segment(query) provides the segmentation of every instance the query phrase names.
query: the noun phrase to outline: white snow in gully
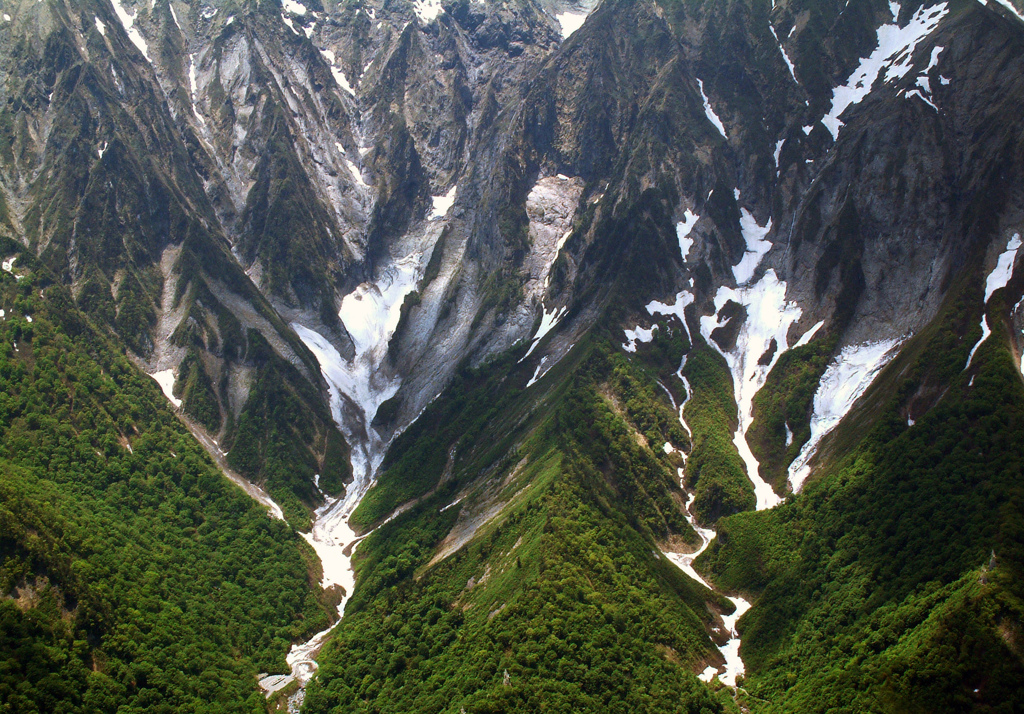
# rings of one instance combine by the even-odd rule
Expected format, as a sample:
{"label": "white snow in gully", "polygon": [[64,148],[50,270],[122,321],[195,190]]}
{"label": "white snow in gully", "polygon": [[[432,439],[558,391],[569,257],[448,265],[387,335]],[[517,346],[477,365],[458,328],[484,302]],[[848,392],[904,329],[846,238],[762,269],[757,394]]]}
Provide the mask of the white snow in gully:
{"label": "white snow in gully", "polygon": [[964,370],[969,368],[977,351],[981,345],[991,334],[991,330],[987,322],[987,317],[985,309],[994,292],[1006,286],[1012,276],[1017,254],[1022,244],[1020,234],[1014,234],[999,257],[996,265],[986,278],[986,282],[981,323],[982,335],[972,348]]}
{"label": "white snow in gully", "polygon": [[684,264],[688,259],[689,252],[694,243],[694,239],[689,236],[700,219],[698,215],[687,209],[684,214],[684,220],[676,224],[676,231],[682,258]]}
{"label": "white snow in gully", "polygon": [[413,5],[414,12],[423,24],[428,24],[434,20],[444,11],[440,0],[417,0]]}
{"label": "white snow in gully", "polygon": [[[741,642],[736,623],[741,616],[752,607],[750,603],[742,598],[725,596],[733,603],[735,610],[732,615],[722,616],[723,624],[730,636],[728,641],[718,648],[725,660],[725,664],[721,667],[708,666],[699,676],[702,681],[709,682],[717,675],[722,683],[731,687],[736,687],[737,677],[745,672],[745,667],[739,652]],[[684,511],[686,519],[702,541],[700,545],[693,553],[672,553],[663,551],[664,555],[688,576],[710,589],[715,590],[696,570],[693,563],[708,547],[717,534],[714,530],[700,526],[692,514],[691,509],[695,499],[695,494],[690,492]],[[692,395],[691,387],[683,372],[686,362],[685,355],[675,375],[682,381],[687,394],[678,409],[680,424],[692,439],[692,432],[685,419],[685,408]],[[681,487],[684,486],[684,469],[680,468],[677,472]],[[665,451],[677,451],[671,444],[666,443]],[[675,401],[669,390],[665,388],[674,406]],[[678,450],[685,463],[686,454]]]}
{"label": "white snow in gully", "polygon": [[654,334],[658,329],[657,323],[650,328],[638,327],[623,330],[627,341],[621,346],[626,352],[635,353],[637,349],[637,343],[649,343],[653,341]]}
{"label": "white snow in gully", "polygon": [[728,139],[725,127],[721,120],[712,107],[704,89],[704,84],[702,80],[698,78],[697,82],[702,99],[706,116],[710,122],[714,125],[723,138]]}
{"label": "white snow in gully", "polygon": [[345,74],[336,64],[336,54],[332,50],[320,49],[320,53],[327,63],[332,74],[337,84],[346,92],[351,96],[355,96],[355,91],[349,82]]}
{"label": "white snow in gully", "polygon": [[784,61],[795,83],[799,84],[799,81],[796,76],[795,71],[795,67],[778,37],[774,27],[769,23],[769,28],[777,44]]}
{"label": "white snow in gully", "polygon": [[566,307],[549,309],[545,308],[542,317],[541,323],[532,339],[532,343],[528,351],[520,361],[521,362],[531,355],[541,341],[559,322],[566,313]]}
{"label": "white snow in gully", "polygon": [[181,400],[174,396],[173,392],[173,388],[176,378],[173,369],[166,369],[150,375],[158,384],[166,397],[176,408],[180,408],[182,404]]}
{"label": "white snow in gully", "polygon": [[141,52],[147,61],[151,61],[148,51],[148,46],[145,40],[134,24],[138,10],[134,15],[129,15],[124,9],[118,0],[111,0],[114,9],[116,14],[123,26],[130,40]]}
{"label": "white snow in gully", "polygon": [[454,204],[458,186],[454,185],[446,194],[432,197],[432,210],[429,219],[434,220],[443,219],[451,209]]}
{"label": "white snow in gully", "polygon": [[813,410],[810,424],[811,436],[789,468],[789,481],[794,493],[800,490],[810,473],[810,461],[823,437],[839,424],[881,370],[897,353],[901,340],[890,339],[844,347],[837,358],[829,365],[821,379],[813,401]]}
{"label": "white snow in gully", "polygon": [[294,0],[281,0],[281,4],[285,11],[298,16],[304,16],[308,9],[300,3]]}
{"label": "white snow in gully", "polygon": [[765,226],[760,226],[749,211],[745,208],[741,208],[740,228],[746,244],[746,252],[737,265],[733,267],[734,276],[738,285],[742,285],[750,281],[762,259],[772,247],[772,243],[765,239],[772,229],[772,222],[770,218]]}
{"label": "white snow in gully", "polygon": [[[317,359],[328,386],[332,412],[336,422],[350,444],[353,479],[343,499],[327,498],[325,504],[316,511],[311,532],[302,535],[318,554],[323,568],[322,587],[340,586],[346,592],[338,607],[339,620],[354,589],[355,579],[351,558],[359,539],[349,524],[350,516],[372,484],[383,457],[386,445],[371,424],[381,404],[396,394],[401,380],[381,370],[391,339],[398,326],[405,297],[414,290],[429,258],[430,249],[412,253],[394,262],[376,280],[362,284],[343,299],[339,317],[353,340],[354,354],[351,360],[344,359],[328,339],[311,328],[293,322],[291,326]],[[316,658],[332,626],[307,641],[293,646],[287,658],[293,677],[304,686],[317,671]]]}
{"label": "white snow in gully", "polygon": [[932,33],[949,10],[946,2],[918,9],[908,23],[901,28],[897,23],[900,10],[899,3],[889,2],[894,22],[878,27],[876,46],[873,52],[861,61],[844,85],[834,88],[830,111],[823,117],[822,122],[836,139],[843,125],[839,118],[846,109],[862,101],[871,91],[873,86],[885,69],[885,82],[902,77],[910,70],[913,54],[917,46]]}
{"label": "white snow in gully", "polygon": [[[722,354],[731,372],[738,411],[738,425],[733,441],[747,469],[747,475],[754,487],[758,511],[776,506],[781,500],[759,474],[759,465],[746,440],[746,433],[753,419],[753,400],[780,356],[788,348],[787,337],[790,327],[801,317],[801,309],[795,304],[786,300],[786,284],[778,279],[774,270],[769,269],[756,284],[735,289],[722,286],[715,298],[716,315],[701,317],[700,330],[706,342]],[[710,335],[719,325],[718,314],[729,300],[745,307],[746,317],[737,334],[735,347],[727,352],[722,350]],[[762,357],[771,350],[774,341],[774,349],[770,360],[763,364]]]}
{"label": "white snow in gully", "polygon": [[583,26],[589,14],[585,12],[581,13],[565,12],[555,16],[560,26],[563,41],[567,39]]}

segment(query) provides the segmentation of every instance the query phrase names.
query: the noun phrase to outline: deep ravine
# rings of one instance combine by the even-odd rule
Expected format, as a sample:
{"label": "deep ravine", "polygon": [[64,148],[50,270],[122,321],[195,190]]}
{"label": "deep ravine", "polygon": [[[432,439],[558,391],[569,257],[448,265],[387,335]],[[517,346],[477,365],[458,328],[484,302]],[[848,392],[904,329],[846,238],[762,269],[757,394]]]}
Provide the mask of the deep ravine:
{"label": "deep ravine", "polygon": [[371,425],[381,404],[396,394],[402,380],[381,368],[401,316],[401,308],[406,296],[415,289],[431,256],[439,231],[430,228],[407,242],[408,253],[381,270],[376,280],[361,284],[343,300],[339,316],[352,338],[356,352],[351,360],[345,360],[325,336],[302,324],[293,323],[292,327],[318,360],[329,389],[332,413],[336,422],[350,443],[353,480],[343,498],[326,497],[324,505],[315,511],[311,532],[302,534],[314,549],[322,564],[321,588],[341,587],[345,593],[338,605],[338,621],[306,642],[293,645],[287,657],[292,676],[274,684],[277,690],[296,680],[301,687],[289,698],[289,711],[298,712],[304,698],[305,687],[317,671],[317,656],[330,633],[340,622],[355,585],[352,557],[359,542],[367,534],[357,535],[349,524],[349,519],[374,481],[388,445]]}
{"label": "deep ravine", "polygon": [[[744,665],[739,653],[741,642],[736,626],[737,621],[752,605],[743,598],[725,595],[734,605],[735,609],[732,615],[722,616],[723,624],[729,636],[728,642],[718,647],[725,660],[724,666],[719,667],[709,666],[698,676],[702,681],[709,682],[717,675],[720,681],[727,686],[736,687],[737,677],[745,672]],[[689,493],[685,509],[685,517],[701,540],[700,546],[693,553],[682,553],[662,552],[666,557],[677,566],[688,576],[714,592],[720,592],[697,572],[693,565],[694,561],[705,551],[717,534],[715,530],[699,526],[690,509],[695,499],[695,493]],[[686,363],[686,355],[675,375],[683,384],[685,391],[684,401],[677,406],[670,390],[661,385],[677,410],[680,423],[684,430],[692,437],[692,432],[685,419],[684,410],[692,395],[691,385],[683,373]],[[674,451],[682,457],[685,465],[686,453],[666,443],[664,448],[668,452]],[[681,467],[677,470],[680,486],[684,488],[685,468]]]}

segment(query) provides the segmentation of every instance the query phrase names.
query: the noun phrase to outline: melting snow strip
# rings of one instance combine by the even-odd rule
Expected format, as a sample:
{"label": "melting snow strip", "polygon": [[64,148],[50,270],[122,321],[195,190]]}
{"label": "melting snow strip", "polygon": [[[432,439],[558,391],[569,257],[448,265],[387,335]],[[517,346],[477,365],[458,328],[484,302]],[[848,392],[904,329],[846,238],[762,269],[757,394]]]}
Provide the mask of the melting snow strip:
{"label": "melting snow strip", "polygon": [[690,250],[694,243],[694,239],[689,237],[696,224],[700,219],[698,215],[687,209],[684,214],[684,220],[676,224],[676,231],[680,249],[681,256],[684,263],[687,261]]}
{"label": "melting snow strip", "polygon": [[428,24],[434,20],[444,11],[440,0],[417,0],[412,8],[422,23]]}
{"label": "melting snow strip", "polygon": [[147,61],[151,62],[148,52],[148,45],[138,30],[133,26],[138,12],[130,16],[124,9],[118,0],[111,0],[114,9],[117,16],[121,22],[132,43],[139,49]]}
{"label": "melting snow strip", "polygon": [[447,194],[432,197],[432,209],[429,220],[437,220],[445,217],[454,204],[458,186],[454,184]]}
{"label": "melting snow strip", "polygon": [[[753,401],[781,354],[787,350],[787,337],[789,329],[803,313],[798,305],[786,301],[786,284],[778,279],[774,269],[768,269],[760,281],[751,286],[735,289],[722,286],[715,298],[716,314],[700,318],[700,331],[706,342],[724,356],[732,376],[738,413],[738,424],[733,441],[746,467],[748,477],[754,487],[758,511],[771,508],[782,501],[759,474],[759,464],[750,449],[746,439],[746,433],[753,419]],[[728,352],[723,351],[710,335],[719,325],[718,314],[730,299],[746,309],[746,318],[737,335],[735,347]],[[775,347],[770,362],[762,364],[764,355],[772,349],[772,342]]]}
{"label": "melting snow strip", "polygon": [[769,23],[769,28],[777,44],[783,58],[795,83],[800,84],[795,74],[795,67],[778,37],[774,27]]}
{"label": "melting snow strip", "polygon": [[555,16],[560,26],[563,41],[567,39],[578,30],[582,27],[590,13],[582,13],[565,12]]}
{"label": "melting snow strip", "polygon": [[173,392],[173,388],[175,380],[175,375],[173,369],[166,369],[150,375],[158,384],[166,397],[176,408],[180,408],[182,404],[181,400],[174,396]]}
{"label": "melting snow strip", "polygon": [[521,362],[530,356],[540,342],[558,323],[564,316],[567,311],[565,307],[553,309],[550,313],[545,307],[540,326],[532,339],[531,347],[520,361]]}
{"label": "melting snow strip", "polygon": [[984,309],[994,292],[1006,286],[1012,276],[1017,254],[1022,244],[1020,234],[1014,234],[1009,241],[1005,250],[1000,254],[996,265],[986,278],[986,286],[983,304],[983,313],[981,321],[982,335],[972,348],[963,371],[966,371],[971,365],[975,354],[982,344],[991,334],[991,330],[987,323],[987,315]]}
{"label": "melting snow strip", "polygon": [[718,116],[714,111],[706,94],[704,88],[703,80],[697,78],[698,85],[703,102],[705,113],[707,118],[716,128],[723,138],[728,139],[727,133],[724,125]]}
{"label": "melting snow strip", "polygon": [[772,228],[772,222],[770,218],[765,226],[760,226],[749,211],[741,207],[740,228],[746,244],[746,252],[737,265],[733,267],[734,276],[738,285],[743,285],[751,280],[758,265],[771,248],[773,244],[766,239]]}
{"label": "melting snow strip", "polygon": [[335,64],[336,56],[332,50],[325,50],[321,49],[320,52],[327,62],[332,75],[339,86],[350,95],[355,96],[355,91],[349,82],[346,76]]}
{"label": "melting snow strip", "polygon": [[839,355],[829,366],[822,377],[814,397],[812,416],[810,426],[811,436],[789,468],[789,481],[794,492],[799,492],[810,473],[810,461],[823,437],[838,425],[884,367],[897,353],[901,340],[891,339],[844,347]]}
{"label": "melting snow strip", "polygon": [[931,34],[948,12],[948,4],[943,2],[928,8],[920,8],[904,28],[897,25],[900,8],[899,3],[889,3],[893,14],[893,24],[882,25],[877,31],[876,49],[863,60],[844,85],[834,88],[831,108],[822,121],[836,140],[843,123],[839,118],[847,108],[860,102],[868,95],[883,69],[885,70],[885,81],[903,77],[910,69],[913,54],[918,44]]}

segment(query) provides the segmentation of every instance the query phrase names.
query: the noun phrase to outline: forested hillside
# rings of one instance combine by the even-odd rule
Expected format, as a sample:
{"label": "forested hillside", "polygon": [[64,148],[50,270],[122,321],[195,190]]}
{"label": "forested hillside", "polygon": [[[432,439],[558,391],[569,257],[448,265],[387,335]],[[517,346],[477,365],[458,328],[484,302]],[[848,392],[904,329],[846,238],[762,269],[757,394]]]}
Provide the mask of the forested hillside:
{"label": "forested hillside", "polygon": [[[355,559],[360,584],[333,639],[321,655],[320,677],[310,689],[304,711],[471,712],[524,711],[716,712],[730,702],[706,690],[693,673],[720,659],[711,642],[722,635],[718,612],[732,613],[733,604],[689,579],[658,550],[665,542],[693,542],[695,536],[684,515],[684,496],[674,472],[677,460],[660,448],[667,440],[685,445],[686,436],[656,381],[659,373],[678,363],[685,341],[667,339],[645,363],[630,363],[603,336],[589,338],[549,375],[526,390],[529,370],[514,367],[523,350],[476,370],[464,369],[456,383],[392,449],[377,488],[355,514],[360,523],[386,516],[391,507],[415,498],[414,505],[361,542]],[[379,494],[393,493],[395,481],[412,487],[384,505]],[[407,479],[410,462],[424,466],[415,485]]]}
{"label": "forested hillside", "polygon": [[1024,0],[0,0],[0,712],[561,713],[1016,712],[1024,702]]}
{"label": "forested hillside", "polygon": [[[318,566],[307,546],[286,523],[272,518],[224,477],[176,417],[154,381],[139,372],[72,302],[69,293],[20,251],[11,271],[0,272],[0,493],[0,592],[10,595],[0,599],[0,702],[10,712],[262,711],[262,698],[255,686],[258,671],[287,672],[284,656],[291,641],[324,626],[327,616],[310,585]],[[5,243],[0,253],[11,256],[14,246]]]}

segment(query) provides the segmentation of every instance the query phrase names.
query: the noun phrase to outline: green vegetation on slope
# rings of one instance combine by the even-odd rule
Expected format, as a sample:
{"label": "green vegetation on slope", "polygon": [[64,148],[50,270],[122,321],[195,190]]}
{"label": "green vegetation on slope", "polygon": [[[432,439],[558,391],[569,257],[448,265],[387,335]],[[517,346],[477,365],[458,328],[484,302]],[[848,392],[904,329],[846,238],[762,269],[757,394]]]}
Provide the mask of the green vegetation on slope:
{"label": "green vegetation on slope", "polygon": [[688,354],[684,374],[695,391],[685,410],[685,417],[694,435],[693,449],[686,465],[686,485],[696,493],[692,512],[700,522],[711,524],[723,516],[755,508],[756,502],[753,487],[746,475],[743,463],[732,441],[732,436],[736,428],[736,409],[731,378],[725,363],[719,354],[705,344],[699,344]]}
{"label": "green vegetation on slope", "polygon": [[255,683],[258,671],[287,671],[284,656],[291,642],[326,625],[327,618],[312,592],[305,544],[283,522],[275,521],[222,476],[168,408],[156,384],[136,371],[77,311],[64,288],[0,272],[0,303],[7,315],[0,323],[0,710],[23,712],[260,712],[265,705]]}
{"label": "green vegetation on slope", "polygon": [[[738,515],[720,522],[719,538],[698,565],[713,572],[722,587],[761,593],[755,606],[741,622],[750,693],[764,701],[763,711],[1017,711],[1024,707],[1024,656],[1019,635],[1024,614],[1024,465],[1019,452],[1024,439],[1024,384],[1007,346],[1005,327],[999,323],[975,357],[976,374],[962,372],[972,340],[960,338],[953,326],[972,312],[962,296],[955,299],[935,323],[910,344],[867,396],[874,424],[866,434],[856,412],[838,439],[856,447],[845,457],[835,461],[795,499],[771,511]],[[907,424],[905,408],[929,393],[935,395],[912,427]],[[991,313],[999,313],[996,294]]]}
{"label": "green vegetation on slope", "polygon": [[[753,402],[753,420],[747,432],[747,440],[753,454],[758,459],[760,476],[779,493],[785,493],[789,466],[799,454],[803,446],[809,439],[814,396],[822,376],[831,360],[836,344],[835,336],[822,336],[805,345],[783,353],[770,373],[763,387],[755,396]],[[793,436],[787,445],[787,427]]]}
{"label": "green vegetation on slope", "polygon": [[[679,489],[660,447],[669,437],[657,423],[669,406],[653,399],[660,391],[642,367],[599,338],[589,338],[538,384],[522,392],[515,385],[528,366],[510,374],[505,359],[472,375],[477,381],[468,392],[450,390],[425,413],[411,441],[395,446],[406,453],[450,453],[452,434],[432,425],[444,424],[450,409],[471,407],[467,423],[482,419],[472,438],[458,442],[468,470],[454,464],[453,486],[426,493],[416,505],[366,538],[356,551],[359,586],[333,641],[322,651],[320,675],[307,692],[307,712],[493,712],[506,711],[643,712],[718,712],[722,707],[692,673],[718,657],[707,635],[714,618],[706,603],[728,613],[732,605],[690,580],[656,550],[655,540],[688,527],[679,508]],[[431,563],[457,530],[490,503],[504,505],[460,550]],[[514,460],[501,459],[493,444],[497,424],[528,424],[518,432]],[[630,417],[657,416],[642,431]],[[488,413],[503,393],[509,393],[501,411]],[[398,467],[405,455],[397,451],[393,463]],[[441,510],[461,495],[459,506]]]}

